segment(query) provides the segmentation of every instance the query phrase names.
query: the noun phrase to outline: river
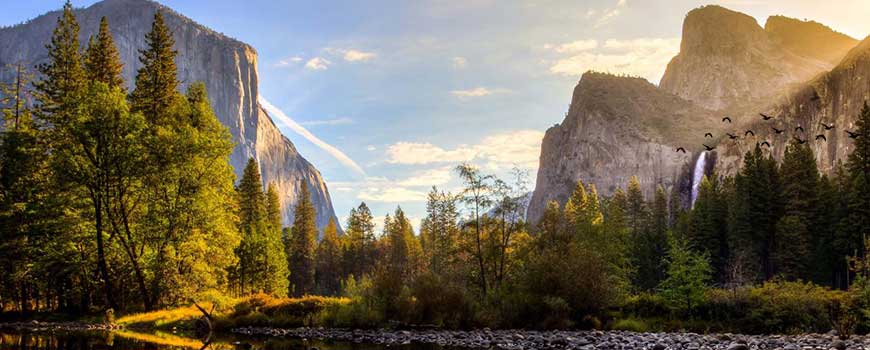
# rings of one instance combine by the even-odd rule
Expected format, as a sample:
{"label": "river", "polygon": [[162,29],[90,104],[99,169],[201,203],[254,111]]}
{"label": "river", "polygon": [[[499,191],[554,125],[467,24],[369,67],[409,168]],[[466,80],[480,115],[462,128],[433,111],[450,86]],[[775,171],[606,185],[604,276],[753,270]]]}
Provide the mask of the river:
{"label": "river", "polygon": [[434,345],[415,344],[411,345],[384,345],[295,339],[272,337],[244,337],[233,335],[222,335],[207,343],[195,338],[169,332],[140,333],[127,330],[113,331],[49,331],[39,332],[0,330],[0,350],[106,350],[110,349],[123,350],[167,350],[172,349],[199,350],[203,349],[224,350],[255,350],[259,349],[278,350],[390,350],[445,350],[445,348]]}

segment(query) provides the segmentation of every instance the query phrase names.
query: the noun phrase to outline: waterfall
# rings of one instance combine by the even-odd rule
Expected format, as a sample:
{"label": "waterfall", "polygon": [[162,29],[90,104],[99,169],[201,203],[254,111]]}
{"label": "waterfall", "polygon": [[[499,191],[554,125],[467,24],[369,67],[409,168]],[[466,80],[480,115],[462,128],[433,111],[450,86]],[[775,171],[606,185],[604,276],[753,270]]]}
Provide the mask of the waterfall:
{"label": "waterfall", "polygon": [[691,195],[691,206],[693,207],[698,195],[700,184],[704,175],[706,166],[706,157],[707,151],[700,152],[700,154],[695,164],[693,172],[692,184]]}

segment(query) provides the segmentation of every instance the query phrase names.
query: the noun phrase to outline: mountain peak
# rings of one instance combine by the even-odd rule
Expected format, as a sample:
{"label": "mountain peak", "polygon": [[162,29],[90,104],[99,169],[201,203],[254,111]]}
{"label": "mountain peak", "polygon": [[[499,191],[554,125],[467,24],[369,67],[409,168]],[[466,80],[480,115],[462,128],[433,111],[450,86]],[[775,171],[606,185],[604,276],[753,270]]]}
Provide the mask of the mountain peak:
{"label": "mountain peak", "polygon": [[800,20],[783,16],[772,16],[767,19],[764,28],[771,38],[793,53],[806,57],[811,57],[832,64],[837,64],[858,41],[844,34],[838,32],[818,22]]}

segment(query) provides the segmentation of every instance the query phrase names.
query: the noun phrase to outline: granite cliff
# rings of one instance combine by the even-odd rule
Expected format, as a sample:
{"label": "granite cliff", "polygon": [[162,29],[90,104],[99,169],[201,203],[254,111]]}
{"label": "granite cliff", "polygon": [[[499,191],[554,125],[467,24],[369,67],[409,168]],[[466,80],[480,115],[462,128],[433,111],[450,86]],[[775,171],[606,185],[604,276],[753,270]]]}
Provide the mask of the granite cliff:
{"label": "granite cliff", "polygon": [[[229,129],[235,146],[230,160],[239,178],[249,156],[258,160],[265,183],[275,182],[278,187],[284,224],[292,224],[293,210],[302,180],[308,183],[317,212],[317,226],[322,229],[335,216],[328,189],[319,171],[299,154],[292,142],[280,132],[270,117],[257,102],[258,88],[257,53],[251,46],[207,28],[176,12],[150,0],[105,0],[76,11],[81,30],[79,40],[83,43],[98,30],[100,17],[107,16],[124,65],[123,76],[130,86],[139,67],[138,53],[145,45],[144,36],[150,29],[154,13],[159,10],[163,12],[168,25],[173,30],[176,41],[178,76],[184,90],[190,82],[205,81],[214,111],[223,124]],[[52,12],[15,26],[0,29],[0,67],[15,63],[24,63],[30,68],[47,60],[46,46],[60,12]],[[14,78],[11,71],[0,70],[0,81],[10,81]]]}

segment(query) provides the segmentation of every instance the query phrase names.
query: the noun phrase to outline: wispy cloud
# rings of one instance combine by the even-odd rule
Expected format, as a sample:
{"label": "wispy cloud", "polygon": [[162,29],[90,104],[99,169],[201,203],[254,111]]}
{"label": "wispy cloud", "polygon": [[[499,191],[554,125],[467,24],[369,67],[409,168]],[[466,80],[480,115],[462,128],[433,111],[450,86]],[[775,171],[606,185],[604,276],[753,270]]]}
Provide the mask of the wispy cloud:
{"label": "wispy cloud", "polygon": [[668,63],[679,51],[680,38],[638,38],[629,40],[615,39],[608,39],[599,48],[570,53],[558,50],[558,46],[552,48],[555,53],[567,53],[568,55],[549,62],[549,71],[554,74],[573,76],[578,76],[589,70],[593,70],[614,73],[620,73],[643,77],[652,82],[657,83]]}
{"label": "wispy cloud", "polygon": [[353,120],[349,118],[334,118],[336,119],[315,120],[300,122],[298,123],[305,126],[316,126],[327,125],[331,126],[340,125],[352,124]]}
{"label": "wispy cloud", "polygon": [[315,145],[328,153],[344,165],[360,175],[365,176],[364,170],[354,161],[344,153],[335,147],[327,143],[316,136],[288,116],[261,96],[258,96],[258,102],[272,117],[276,118],[283,124]]}
{"label": "wispy cloud", "polygon": [[476,145],[460,145],[450,150],[430,143],[408,142],[400,142],[390,145],[387,149],[387,163],[415,165],[445,163],[474,162],[492,169],[509,168],[515,166],[532,169],[537,168],[540,154],[540,148],[544,133],[538,130],[520,130],[487,136]]}
{"label": "wispy cloud", "polygon": [[345,61],[352,62],[360,61],[365,62],[370,60],[376,57],[376,54],[372,52],[367,52],[351,49],[345,51],[343,57]]}
{"label": "wispy cloud", "polygon": [[475,87],[475,88],[464,90],[456,90],[450,91],[451,94],[461,99],[466,99],[470,98],[481,97],[490,95],[510,92],[510,90],[501,88],[496,88],[492,89],[484,87]]}
{"label": "wispy cloud", "polygon": [[607,24],[620,15],[625,7],[627,6],[627,0],[618,0],[615,6],[606,10],[597,20],[593,26],[593,28],[599,28]]}
{"label": "wispy cloud", "polygon": [[453,68],[458,69],[463,69],[467,67],[467,59],[463,57],[459,56],[458,56],[451,58],[452,66]]}
{"label": "wispy cloud", "polygon": [[594,49],[598,47],[598,41],[593,39],[587,40],[579,40],[555,46],[553,45],[545,45],[545,48],[551,48],[555,51],[559,53],[573,53],[586,51]]}
{"label": "wispy cloud", "polygon": [[311,70],[325,70],[333,63],[325,58],[319,57],[314,57],[306,62],[305,68]]}
{"label": "wispy cloud", "polygon": [[297,56],[294,56],[279,60],[274,66],[277,67],[288,67],[296,64],[302,61],[304,59],[301,57]]}

